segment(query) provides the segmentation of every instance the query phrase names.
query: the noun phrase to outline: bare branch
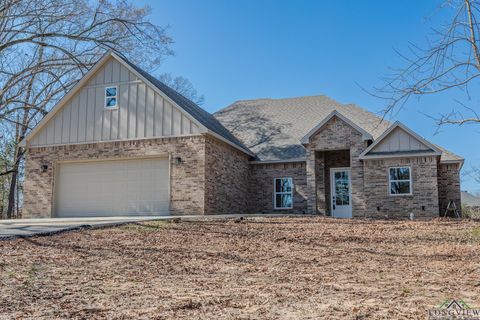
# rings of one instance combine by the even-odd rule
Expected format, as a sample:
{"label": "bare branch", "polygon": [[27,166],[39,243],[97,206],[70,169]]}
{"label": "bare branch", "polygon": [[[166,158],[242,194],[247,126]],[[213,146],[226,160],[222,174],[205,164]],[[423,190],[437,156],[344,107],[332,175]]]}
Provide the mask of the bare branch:
{"label": "bare branch", "polygon": [[[427,47],[423,48],[411,43],[409,47],[410,52],[408,56],[397,51],[397,53],[406,63],[405,67],[393,70],[392,74],[386,76],[382,87],[376,88],[369,94],[385,101],[385,107],[383,111],[384,117],[396,110],[401,110],[408,100],[413,96],[419,97],[436,94],[454,89],[460,89],[469,97],[469,86],[478,84],[477,80],[480,76],[479,26],[476,15],[480,14],[479,3],[475,0],[452,0],[444,2],[443,10],[454,10],[449,24],[433,29],[432,34],[427,40]],[[463,116],[459,111],[453,111],[436,118],[439,125],[448,124],[455,124],[460,125],[480,122],[476,112],[472,112],[472,116]]]}

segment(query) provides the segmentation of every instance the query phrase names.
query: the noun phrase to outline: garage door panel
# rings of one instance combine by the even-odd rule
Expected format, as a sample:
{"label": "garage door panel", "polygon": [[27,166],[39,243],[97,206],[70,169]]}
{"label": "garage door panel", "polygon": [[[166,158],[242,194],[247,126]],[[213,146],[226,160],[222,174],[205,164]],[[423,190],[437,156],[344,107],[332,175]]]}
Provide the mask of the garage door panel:
{"label": "garage door panel", "polygon": [[56,199],[56,216],[62,217],[85,216],[115,216],[138,215],[164,215],[169,213],[169,182],[168,159],[139,159],[133,160],[104,161],[60,164],[56,180],[57,186]]}

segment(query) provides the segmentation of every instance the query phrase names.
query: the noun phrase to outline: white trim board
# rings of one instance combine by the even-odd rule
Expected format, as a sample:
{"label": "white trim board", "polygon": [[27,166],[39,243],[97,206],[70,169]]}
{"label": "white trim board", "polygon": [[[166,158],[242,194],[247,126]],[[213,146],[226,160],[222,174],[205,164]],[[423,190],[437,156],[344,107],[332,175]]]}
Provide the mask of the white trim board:
{"label": "white trim board", "polygon": [[448,165],[449,164],[459,164],[459,169],[461,169],[462,168],[464,164],[464,160],[443,160],[445,161],[440,160],[440,164]]}
{"label": "white trim board", "polygon": [[257,165],[266,164],[274,164],[289,163],[293,163],[306,162],[306,159],[304,158],[300,158],[296,159],[280,160],[257,160],[249,161],[249,164],[259,164]]}
{"label": "white trim board", "polygon": [[420,157],[432,157],[439,156],[439,154],[435,152],[421,151],[414,153],[399,152],[388,154],[374,154],[368,155],[365,157],[359,157],[360,160],[369,160],[382,159],[399,158]]}
{"label": "white trim board", "polygon": [[109,143],[128,142],[132,142],[146,140],[168,139],[183,138],[194,137],[203,135],[200,133],[192,133],[194,134],[172,135],[168,136],[148,137],[135,138],[125,139],[105,140],[91,141],[64,143],[55,144],[41,145],[30,146],[29,148],[50,148],[66,146],[73,145],[81,145],[94,144]]}

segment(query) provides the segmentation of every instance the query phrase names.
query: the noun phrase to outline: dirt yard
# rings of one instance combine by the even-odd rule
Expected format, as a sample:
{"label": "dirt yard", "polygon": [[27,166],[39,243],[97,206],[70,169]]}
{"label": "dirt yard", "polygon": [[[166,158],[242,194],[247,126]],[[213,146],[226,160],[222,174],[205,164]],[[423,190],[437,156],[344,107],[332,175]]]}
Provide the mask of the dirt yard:
{"label": "dirt yard", "polygon": [[0,319],[301,319],[418,319],[427,317],[427,310],[435,307],[448,298],[462,299],[474,307],[480,306],[480,224],[469,221],[440,221],[420,222],[344,220],[300,217],[296,218],[263,218],[239,220],[184,221],[175,223],[157,222],[106,229],[73,232],[47,237],[0,241]]}

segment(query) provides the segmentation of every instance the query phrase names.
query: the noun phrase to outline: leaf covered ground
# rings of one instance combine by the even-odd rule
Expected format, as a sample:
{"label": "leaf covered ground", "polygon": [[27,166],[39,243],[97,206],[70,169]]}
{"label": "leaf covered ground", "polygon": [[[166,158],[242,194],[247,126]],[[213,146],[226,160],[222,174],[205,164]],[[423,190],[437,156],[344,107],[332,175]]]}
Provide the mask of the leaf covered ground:
{"label": "leaf covered ground", "polygon": [[431,221],[387,221],[341,220],[318,217],[295,217],[291,218],[250,218],[243,220],[217,220],[143,223],[113,228],[71,232],[52,236],[0,241],[0,319],[293,319],[415,319],[427,317],[427,310],[435,307],[448,298],[462,299],[472,306],[480,306],[480,224],[472,221],[435,220]]}

